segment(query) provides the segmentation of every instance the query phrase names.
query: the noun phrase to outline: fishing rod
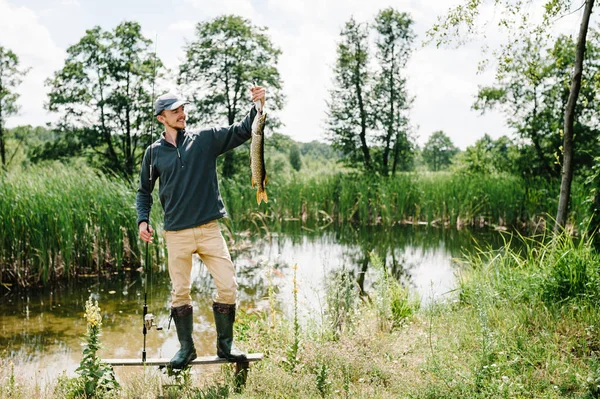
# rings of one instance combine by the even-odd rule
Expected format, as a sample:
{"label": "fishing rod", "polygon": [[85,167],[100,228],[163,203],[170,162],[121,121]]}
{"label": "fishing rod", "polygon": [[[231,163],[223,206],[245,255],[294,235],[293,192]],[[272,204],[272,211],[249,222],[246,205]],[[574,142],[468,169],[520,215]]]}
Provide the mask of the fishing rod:
{"label": "fishing rod", "polygon": [[[154,321],[154,316],[152,313],[148,313],[147,294],[148,275],[152,273],[150,262],[149,249],[149,244],[147,240],[145,247],[146,252],[145,255],[144,286],[143,324],[143,340],[142,363],[146,364],[146,340],[147,332],[153,327],[160,331],[162,327],[156,325]],[[152,145],[154,138],[154,122],[152,108],[152,104],[154,100],[155,91],[156,67],[157,36],[156,34],[154,55],[153,62],[153,69],[152,92],[150,111],[151,111],[150,126],[151,139],[150,148],[150,156],[149,173],[150,187],[152,184],[153,175],[152,154]],[[148,220],[147,227],[147,231],[150,232],[150,225]]]}

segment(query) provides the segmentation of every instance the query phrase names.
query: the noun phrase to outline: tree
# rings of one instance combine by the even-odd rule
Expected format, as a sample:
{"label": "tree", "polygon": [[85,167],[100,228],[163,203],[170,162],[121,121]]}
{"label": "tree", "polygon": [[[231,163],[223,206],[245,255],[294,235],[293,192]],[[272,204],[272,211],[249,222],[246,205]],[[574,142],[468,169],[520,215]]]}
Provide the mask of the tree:
{"label": "tree", "polygon": [[16,102],[19,96],[14,90],[22,81],[22,79],[28,71],[27,69],[19,69],[19,60],[16,54],[10,50],[0,46],[0,156],[3,170],[6,170],[7,163],[6,154],[5,122],[8,117],[14,115],[19,111]]}
{"label": "tree", "polygon": [[[474,108],[483,112],[493,108],[501,110],[506,116],[508,123],[524,141],[521,147],[524,159],[522,173],[526,178],[530,176],[552,178],[560,176],[560,165],[557,161],[559,149],[562,142],[562,129],[564,118],[564,111],[569,95],[570,78],[569,70],[575,59],[575,44],[570,37],[561,34],[552,47],[545,49],[543,42],[526,39],[520,48],[514,48],[513,59],[494,85],[480,88]],[[582,101],[577,105],[574,129],[575,135],[578,139],[574,145],[573,152],[577,167],[590,168],[594,163],[594,157],[600,154],[600,148],[597,139],[600,127],[596,117],[596,105],[600,97],[600,85],[593,83],[600,80],[600,42],[598,32],[591,31],[587,52],[589,61],[584,71],[584,83],[581,88]]]}
{"label": "tree", "polygon": [[384,175],[388,175],[390,168],[389,164],[391,151],[393,160],[392,173],[395,173],[400,158],[407,159],[412,150],[407,131],[408,118],[405,113],[411,102],[406,91],[406,80],[402,75],[402,70],[405,66],[410,56],[413,41],[415,36],[412,27],[413,22],[408,14],[399,12],[390,7],[379,12],[375,19],[374,28],[377,34],[376,43],[377,50],[376,58],[379,62],[379,72],[376,77],[376,83],[373,91],[376,119],[381,127],[380,133],[376,136],[377,140],[383,147],[382,151],[381,170]]}
{"label": "tree", "polygon": [[[271,111],[279,111],[283,105],[282,83],[277,65],[281,51],[276,48],[267,34],[267,28],[252,25],[249,20],[233,15],[224,15],[207,22],[197,23],[195,40],[185,46],[186,58],[179,68],[178,82],[196,107],[189,112],[189,122],[206,124],[223,123],[223,118],[229,125],[237,122],[249,108],[247,100],[249,90],[254,82],[267,88],[268,94],[267,104],[269,115],[268,129],[272,131],[279,126],[279,122]],[[226,153],[223,168],[223,176],[228,177],[233,176],[235,169],[234,151]]]}
{"label": "tree", "polygon": [[587,32],[592,9],[594,4],[594,0],[587,0],[585,6],[578,38],[577,42],[576,55],[573,71],[573,75],[567,103],[565,110],[564,124],[563,157],[563,163],[561,185],[556,221],[556,231],[560,228],[564,228],[567,220],[568,208],[570,199],[571,187],[574,172],[573,161],[574,126],[575,110],[581,87],[582,74]]}
{"label": "tree", "polygon": [[[594,0],[585,0],[581,23],[577,40],[575,61],[572,67],[572,73],[568,99],[564,109],[563,139],[562,154],[562,173],[561,184],[555,229],[563,229],[566,223],[573,173],[573,151],[575,112],[580,90],[583,71],[586,41],[590,18],[594,4]],[[508,65],[512,59],[510,55],[514,45],[532,36],[539,38],[547,34],[553,24],[563,13],[567,13],[574,4],[571,0],[560,1],[554,0],[547,0],[544,4],[544,12],[542,22],[531,29],[529,10],[530,1],[512,0],[494,1],[495,8],[501,8],[499,25],[510,29],[512,35],[508,44],[501,49],[500,56],[500,71]],[[468,35],[479,31],[478,23],[481,5],[486,2],[478,0],[466,0],[465,3],[451,9],[445,18],[441,18],[430,30],[428,34],[432,40],[437,39],[438,46],[461,36],[461,28],[466,27]]]}
{"label": "tree", "polygon": [[431,171],[437,171],[447,167],[451,164],[452,157],[458,152],[458,148],[455,147],[450,138],[442,131],[436,131],[429,138],[423,149],[422,156]]}
{"label": "tree", "polygon": [[84,150],[90,150],[90,161],[105,169],[130,178],[135,174],[135,166],[152,139],[149,134],[151,124],[156,122],[153,116],[153,100],[151,96],[151,89],[155,76],[155,71],[161,68],[162,64],[151,51],[152,41],[143,37],[141,33],[141,26],[135,22],[122,22],[112,32],[104,31],[98,26],[86,31],[85,36],[76,44],[68,48],[64,67],[46,81],[50,89],[48,107],[50,111],[59,113],[61,118],[55,130],[60,134],[60,142],[50,144],[46,149],[54,148],[60,151],[45,151],[52,156],[70,156]]}
{"label": "tree", "polygon": [[297,144],[293,144],[295,145],[292,145],[289,151],[289,159],[290,163],[294,170],[299,171],[301,170],[302,164],[301,156],[299,148]]}
{"label": "tree", "polygon": [[519,149],[508,137],[503,136],[494,141],[487,133],[482,138],[478,140],[472,145],[467,147],[465,151],[458,154],[455,159],[455,163],[457,170],[469,173],[488,175],[494,173],[514,173],[519,155]]}
{"label": "tree", "polygon": [[371,156],[367,142],[367,128],[373,124],[370,113],[370,106],[367,102],[371,79],[368,67],[369,61],[368,30],[366,26],[357,22],[352,18],[345,25],[340,34],[341,39],[337,47],[337,57],[334,69],[334,88],[330,90],[330,100],[328,104],[328,135],[333,147],[341,151],[347,164],[354,166],[362,164],[366,170],[372,169]]}
{"label": "tree", "polygon": [[371,55],[369,49],[369,25],[357,23],[352,17],[345,25],[340,34],[341,39],[337,47],[337,57],[334,69],[334,86],[330,91],[327,125],[328,137],[333,146],[342,153],[344,162],[350,167],[361,167],[368,171],[381,173],[386,176],[398,169],[408,169],[412,164],[414,144],[409,132],[407,111],[412,101],[406,91],[406,80],[402,75],[402,71],[409,57],[414,34],[411,27],[413,22],[409,15],[388,8],[379,12],[371,29],[375,35],[377,70],[371,70]]}
{"label": "tree", "polygon": [[28,166],[31,160],[31,151],[42,143],[46,142],[54,138],[52,133],[49,129],[40,126],[34,127],[30,125],[22,125],[9,129],[5,129],[4,133],[7,152],[6,169],[19,166],[24,167]]}

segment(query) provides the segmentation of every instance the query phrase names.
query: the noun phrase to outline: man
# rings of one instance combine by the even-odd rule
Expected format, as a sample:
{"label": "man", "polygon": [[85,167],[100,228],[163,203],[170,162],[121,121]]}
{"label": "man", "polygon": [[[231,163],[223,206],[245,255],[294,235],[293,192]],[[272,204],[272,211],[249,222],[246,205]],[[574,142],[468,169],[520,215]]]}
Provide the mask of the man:
{"label": "man", "polygon": [[[213,303],[213,310],[217,334],[217,355],[228,360],[243,360],[247,357],[233,344],[233,324],[235,319],[237,286],[234,267],[225,241],[221,233],[217,220],[227,215],[219,190],[216,169],[216,157],[242,144],[251,137],[251,126],[257,110],[253,107],[242,121],[228,127],[207,129],[198,131],[186,131],[186,116],[184,107],[188,102],[172,94],[164,94],[155,101],[155,116],[165,126],[161,138],[147,148],[143,160],[136,202],[138,217],[139,234],[142,240],[151,243],[154,231],[149,224],[149,216],[152,204],[152,192],[156,181],[160,179],[159,196],[164,212],[164,232],[168,253],[168,268],[172,286],[171,316],[175,323],[180,349],[170,361],[170,368],[181,369],[197,357],[192,335],[193,329],[193,310],[190,297],[192,254],[197,253],[213,277],[217,290]],[[254,86],[251,90],[251,100],[264,102],[266,89]]]}

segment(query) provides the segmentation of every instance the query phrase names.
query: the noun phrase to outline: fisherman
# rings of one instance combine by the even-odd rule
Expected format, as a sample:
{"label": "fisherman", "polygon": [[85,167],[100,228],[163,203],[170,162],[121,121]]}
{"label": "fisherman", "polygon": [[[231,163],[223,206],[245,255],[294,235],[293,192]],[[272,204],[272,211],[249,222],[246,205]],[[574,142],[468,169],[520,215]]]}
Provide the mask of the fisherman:
{"label": "fisherman", "polygon": [[[192,254],[197,253],[213,277],[217,290],[212,306],[217,334],[217,356],[232,361],[246,360],[246,354],[239,350],[233,342],[233,325],[235,320],[237,288],[234,265],[217,221],[227,215],[219,190],[216,169],[216,157],[240,145],[251,138],[251,127],[257,111],[254,106],[242,121],[227,127],[198,130],[186,130],[186,119],[185,106],[188,102],[174,94],[164,94],[155,101],[154,113],[160,123],[164,124],[164,131],[159,139],[146,149],[143,159],[136,201],[139,235],[146,242],[152,243],[154,231],[149,222],[150,211],[153,203],[152,194],[156,181],[160,179],[159,196],[164,212],[164,232],[168,253],[168,269],[172,285],[171,300],[171,316],[175,324],[180,348],[168,365],[174,369],[182,369],[197,357],[192,335],[193,331],[193,310],[190,292],[191,282]],[[250,91],[252,101],[263,104],[265,99],[265,88],[255,85]]]}

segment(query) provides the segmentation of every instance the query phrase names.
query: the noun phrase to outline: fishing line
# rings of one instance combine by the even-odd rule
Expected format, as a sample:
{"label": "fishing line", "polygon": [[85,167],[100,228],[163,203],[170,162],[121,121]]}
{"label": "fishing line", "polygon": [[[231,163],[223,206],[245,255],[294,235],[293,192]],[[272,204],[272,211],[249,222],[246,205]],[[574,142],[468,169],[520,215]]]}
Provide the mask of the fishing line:
{"label": "fishing line", "polygon": [[[150,299],[152,299],[152,269],[150,264],[149,243],[150,242],[146,241],[146,248],[144,279],[144,294],[143,317],[143,341],[142,362],[146,363],[146,341],[147,331],[154,325],[153,320],[153,315],[148,313],[148,304],[147,300],[148,286],[148,275],[150,278]],[[153,67],[152,94],[150,104],[150,109],[151,115],[150,122],[150,133],[151,137],[150,144],[149,184],[152,188],[153,174],[153,168],[152,157],[153,149],[152,145],[154,140],[154,120],[153,104],[155,92],[156,68],[156,59],[158,35],[156,35],[155,42],[155,49],[153,59]],[[150,220],[147,221],[147,232],[150,232]],[[148,219],[150,219],[150,215],[148,215]],[[157,328],[157,330],[162,328]]]}

